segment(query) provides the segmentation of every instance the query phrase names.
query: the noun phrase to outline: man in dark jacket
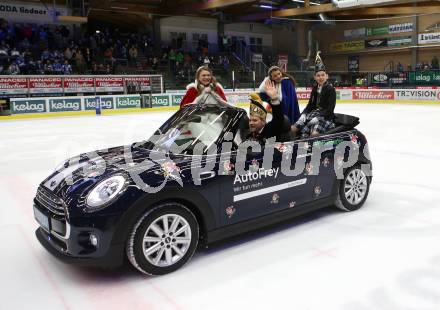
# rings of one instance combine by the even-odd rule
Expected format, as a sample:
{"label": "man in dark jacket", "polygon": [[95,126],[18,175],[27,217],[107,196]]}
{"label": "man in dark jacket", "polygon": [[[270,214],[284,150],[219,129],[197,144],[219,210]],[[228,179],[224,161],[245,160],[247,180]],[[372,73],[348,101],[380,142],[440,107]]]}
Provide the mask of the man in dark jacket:
{"label": "man in dark jacket", "polygon": [[[249,130],[250,132],[247,137],[247,140],[254,140],[264,144],[265,140],[272,137],[276,137],[278,142],[283,130],[284,116],[282,112],[279,99],[272,81],[267,81],[267,85],[266,92],[271,99],[271,104],[262,101],[259,95],[255,93],[250,94],[250,105]],[[270,110],[272,111],[272,120],[269,122],[266,121],[267,115]]]}
{"label": "man in dark jacket", "polygon": [[336,91],[332,84],[328,82],[328,75],[323,64],[318,52],[316,59],[314,78],[317,84],[313,87],[308,104],[302,113],[299,119],[292,127],[292,131],[295,136],[299,134],[303,137],[313,137],[323,133],[335,127],[334,120],[334,110],[336,103]]}

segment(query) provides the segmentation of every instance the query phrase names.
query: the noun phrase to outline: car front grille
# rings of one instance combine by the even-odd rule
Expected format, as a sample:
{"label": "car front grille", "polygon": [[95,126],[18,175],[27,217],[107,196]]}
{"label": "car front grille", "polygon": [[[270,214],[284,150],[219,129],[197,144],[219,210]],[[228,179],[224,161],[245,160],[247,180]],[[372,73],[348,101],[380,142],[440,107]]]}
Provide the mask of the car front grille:
{"label": "car front grille", "polygon": [[39,204],[53,214],[64,217],[65,215],[65,204],[63,200],[55,195],[53,193],[41,186],[40,186],[37,191],[36,199]]}

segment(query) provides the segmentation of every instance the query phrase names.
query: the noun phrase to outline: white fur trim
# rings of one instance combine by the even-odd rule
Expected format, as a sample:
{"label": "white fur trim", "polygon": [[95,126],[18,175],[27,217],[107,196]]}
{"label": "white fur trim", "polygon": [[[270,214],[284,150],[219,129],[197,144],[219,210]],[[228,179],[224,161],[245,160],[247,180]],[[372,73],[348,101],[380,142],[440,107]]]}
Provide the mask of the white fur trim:
{"label": "white fur trim", "polygon": [[186,90],[190,90],[188,89],[193,88],[197,89],[197,81],[196,81],[192,83],[191,83],[186,86]]}
{"label": "white fur trim", "polygon": [[[265,77],[265,78],[262,82],[259,87],[259,92],[266,93],[265,86],[266,81],[270,79],[269,77]],[[282,96],[281,83],[276,83],[275,86],[277,90],[278,96],[279,101],[282,101]]]}

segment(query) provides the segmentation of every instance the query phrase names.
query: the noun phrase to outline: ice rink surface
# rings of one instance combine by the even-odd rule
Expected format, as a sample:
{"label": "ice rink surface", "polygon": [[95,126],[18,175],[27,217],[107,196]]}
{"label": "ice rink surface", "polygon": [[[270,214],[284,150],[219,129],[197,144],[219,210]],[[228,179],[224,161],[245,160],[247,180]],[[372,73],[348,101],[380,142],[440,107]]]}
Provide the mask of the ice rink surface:
{"label": "ice rink surface", "polygon": [[53,258],[39,243],[33,234],[38,225],[33,218],[32,201],[39,183],[64,159],[82,152],[144,140],[173,113],[163,112],[93,117],[77,117],[10,121],[0,122],[0,280],[0,309],[106,309],[161,309],[222,309],[367,310],[440,310],[440,140],[440,106],[342,104],[337,106],[336,112],[359,116],[361,123],[358,127],[367,137],[373,162],[373,181],[369,197],[362,209],[351,213],[345,213],[329,208],[256,233],[240,237],[209,249],[198,251],[190,262],[177,272],[162,277],[146,277],[128,266],[113,270],[82,268],[66,265]]}

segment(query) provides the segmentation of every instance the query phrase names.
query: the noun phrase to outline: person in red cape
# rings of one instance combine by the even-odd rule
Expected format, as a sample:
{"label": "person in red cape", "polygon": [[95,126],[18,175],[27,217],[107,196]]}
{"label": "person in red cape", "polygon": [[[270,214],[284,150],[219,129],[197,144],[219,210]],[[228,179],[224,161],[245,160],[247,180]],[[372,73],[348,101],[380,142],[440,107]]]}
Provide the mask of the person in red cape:
{"label": "person in red cape", "polygon": [[186,93],[182,99],[180,106],[182,109],[185,105],[193,103],[196,99],[198,97],[205,92],[211,92],[221,97],[225,101],[227,101],[223,88],[216,80],[210,68],[206,66],[202,66],[197,69],[196,74],[195,82],[187,85],[186,89],[187,89]]}

